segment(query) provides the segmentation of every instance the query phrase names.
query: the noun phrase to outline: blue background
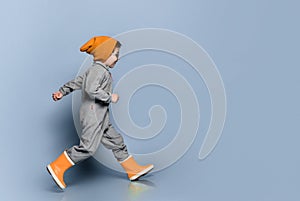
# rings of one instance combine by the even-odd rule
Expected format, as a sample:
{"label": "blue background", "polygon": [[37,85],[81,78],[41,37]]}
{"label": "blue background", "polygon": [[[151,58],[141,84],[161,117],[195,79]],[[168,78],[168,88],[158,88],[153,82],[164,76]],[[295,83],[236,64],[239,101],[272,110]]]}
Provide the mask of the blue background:
{"label": "blue background", "polygon": [[[299,89],[299,33],[299,2],[295,0],[277,1],[258,0],[246,1],[231,0],[223,1],[214,0],[174,1],[169,0],[135,1],[101,1],[91,0],[81,1],[11,0],[0,2],[1,36],[0,40],[1,92],[0,116],[1,120],[0,200],[107,200],[205,200],[209,201],[222,200],[273,200],[299,200],[300,169],[299,148],[299,105],[300,100]],[[61,85],[75,76],[86,55],[79,52],[79,47],[91,37],[95,35],[115,35],[132,29],[153,27],[168,29],[181,33],[193,39],[205,49],[215,62],[224,81],[228,103],[226,122],[222,136],[213,153],[206,159],[201,161],[197,158],[205,127],[201,127],[194,144],[184,156],[172,166],[162,171],[149,175],[143,182],[132,184],[127,180],[125,175],[113,171],[90,159],[76,166],[66,173],[66,181],[70,187],[64,192],[58,191],[45,169],[46,165],[58,156],[65,148],[79,142],[73,123],[70,96],[55,104],[51,99],[51,93],[57,90]],[[117,80],[126,71],[118,70],[122,65],[121,60],[113,73]],[[135,96],[141,99],[148,99],[146,90]],[[144,150],[135,150],[133,143],[128,143],[129,149],[139,152]],[[203,124],[207,124],[209,117],[204,117]],[[196,78],[191,78],[191,82],[197,82]],[[133,111],[132,116],[141,115]],[[140,124],[148,124],[144,120]],[[151,53],[154,58],[157,53]]]}

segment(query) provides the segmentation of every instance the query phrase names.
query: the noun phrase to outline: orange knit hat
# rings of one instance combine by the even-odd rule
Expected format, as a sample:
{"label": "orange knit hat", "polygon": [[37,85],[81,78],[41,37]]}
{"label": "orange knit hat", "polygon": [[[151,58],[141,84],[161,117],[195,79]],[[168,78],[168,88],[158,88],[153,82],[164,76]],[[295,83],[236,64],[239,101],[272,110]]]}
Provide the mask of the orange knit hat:
{"label": "orange knit hat", "polygon": [[94,61],[98,61],[105,62],[109,57],[112,53],[118,41],[108,36],[96,36],[92,38],[81,47],[80,50],[82,52],[86,52],[89,54],[93,55],[94,59]]}

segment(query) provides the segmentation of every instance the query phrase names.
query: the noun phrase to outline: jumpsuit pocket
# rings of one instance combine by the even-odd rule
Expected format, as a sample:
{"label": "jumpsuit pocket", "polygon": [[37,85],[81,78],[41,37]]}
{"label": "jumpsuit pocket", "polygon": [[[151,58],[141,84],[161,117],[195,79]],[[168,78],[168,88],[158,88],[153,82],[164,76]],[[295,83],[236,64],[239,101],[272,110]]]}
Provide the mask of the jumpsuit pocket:
{"label": "jumpsuit pocket", "polygon": [[80,122],[82,126],[85,125],[87,125],[91,123],[96,121],[97,120],[96,118],[95,111],[96,109],[94,104],[89,104],[85,105],[85,106],[81,108],[80,113]]}

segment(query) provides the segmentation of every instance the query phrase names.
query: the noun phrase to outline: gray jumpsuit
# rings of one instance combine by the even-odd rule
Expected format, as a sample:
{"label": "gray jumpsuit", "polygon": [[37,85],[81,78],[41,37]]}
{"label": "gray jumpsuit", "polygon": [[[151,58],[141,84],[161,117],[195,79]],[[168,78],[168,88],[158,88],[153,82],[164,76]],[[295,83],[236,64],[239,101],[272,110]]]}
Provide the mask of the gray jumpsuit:
{"label": "gray jumpsuit", "polygon": [[127,148],[121,135],[117,132],[115,130],[109,120],[109,103],[111,102],[112,84],[112,79],[109,71],[109,67],[96,60],[82,76],[79,76],[63,85],[59,90],[64,96],[75,90],[81,89],[82,93],[82,103],[80,109],[80,121],[82,130],[82,134],[80,138],[80,144],[67,149],[67,153],[74,163],[77,163],[93,155],[98,149],[100,142],[107,148],[111,149],[116,159],[119,161],[125,160],[128,156]]}

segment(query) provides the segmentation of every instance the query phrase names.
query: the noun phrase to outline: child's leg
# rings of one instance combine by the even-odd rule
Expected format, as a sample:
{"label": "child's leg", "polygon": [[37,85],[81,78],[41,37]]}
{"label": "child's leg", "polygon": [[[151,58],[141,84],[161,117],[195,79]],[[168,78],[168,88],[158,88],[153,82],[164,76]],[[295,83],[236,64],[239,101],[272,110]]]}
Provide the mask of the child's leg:
{"label": "child's leg", "polygon": [[86,118],[82,120],[82,135],[80,138],[80,143],[78,146],[74,146],[67,150],[62,154],[53,162],[47,166],[47,169],[51,175],[58,186],[62,189],[66,188],[66,185],[64,181],[64,174],[67,169],[79,162],[91,156],[95,153],[99,146],[103,134],[102,125],[95,121],[95,118]]}
{"label": "child's leg", "polygon": [[96,122],[90,122],[90,123],[86,125],[82,125],[82,134],[80,138],[80,142],[79,145],[76,145],[66,150],[69,156],[75,164],[80,162],[92,156],[97,150],[100,144],[103,133],[103,130],[100,128],[103,127]]}
{"label": "child's leg", "polygon": [[135,180],[146,174],[152,170],[154,166],[151,164],[144,166],[139,165],[134,159],[133,157],[128,154],[126,145],[124,143],[123,137],[117,132],[115,130],[111,124],[110,123],[108,127],[105,131],[102,137],[101,141],[104,146],[109,149],[111,149],[115,157],[120,163],[126,172],[130,180]]}
{"label": "child's leg", "polygon": [[115,157],[118,161],[122,161],[128,158],[129,156],[126,145],[124,143],[123,137],[117,132],[111,124],[109,124],[108,128],[105,130],[101,141],[104,146],[109,149],[111,149]]}

